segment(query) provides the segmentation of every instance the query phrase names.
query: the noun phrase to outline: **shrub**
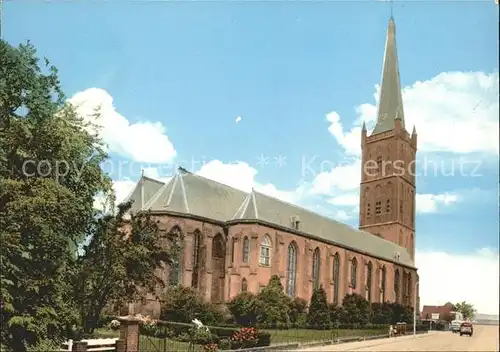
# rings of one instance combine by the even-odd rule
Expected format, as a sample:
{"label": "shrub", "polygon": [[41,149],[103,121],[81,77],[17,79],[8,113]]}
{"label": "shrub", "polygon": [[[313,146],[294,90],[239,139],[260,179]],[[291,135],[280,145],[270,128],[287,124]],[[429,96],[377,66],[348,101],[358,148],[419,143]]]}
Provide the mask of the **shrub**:
{"label": "shrub", "polygon": [[390,324],[392,323],[392,319],[393,313],[391,306],[387,303],[372,303],[371,307],[372,315],[371,322],[375,324]]}
{"label": "shrub", "polygon": [[285,293],[280,279],[277,275],[273,275],[270,280],[267,286],[263,288],[261,292],[257,296],[255,303],[257,322],[267,327],[287,327],[290,325],[289,310],[289,306],[290,298]]}
{"label": "shrub", "polygon": [[307,317],[307,301],[303,299],[299,298],[294,298],[296,299],[291,300],[289,304],[289,311],[290,323],[297,326],[304,325],[302,324],[306,323]]}
{"label": "shrub", "polygon": [[387,305],[389,306],[392,313],[391,323],[394,324],[398,322],[412,323],[413,319],[413,308],[409,307],[406,307],[400,304],[396,303],[391,303]]}
{"label": "shrub", "polygon": [[162,299],[160,319],[166,321],[189,323],[196,318],[200,320],[205,325],[215,324],[223,319],[220,313],[215,306],[204,301],[202,297],[195,291],[191,288],[179,286],[170,288]]}
{"label": "shrub", "polygon": [[368,301],[361,296],[357,294],[347,294],[344,298],[342,304],[345,313],[344,316],[345,323],[351,324],[355,324],[364,325],[370,322],[371,312],[370,305]]}
{"label": "shrub", "polygon": [[240,325],[245,326],[249,326],[253,325],[257,322],[256,305],[256,296],[251,293],[247,292],[242,292],[231,300],[227,305],[234,318],[235,322]]}
{"label": "shrub", "polygon": [[329,307],[327,301],[326,292],[321,285],[320,288],[314,290],[312,295],[308,313],[307,318],[307,322],[309,327],[317,329],[329,329],[331,326]]}
{"label": "shrub", "polygon": [[338,306],[331,304],[329,307],[330,319],[334,327],[337,327],[344,322],[345,318],[345,312],[342,306]]}

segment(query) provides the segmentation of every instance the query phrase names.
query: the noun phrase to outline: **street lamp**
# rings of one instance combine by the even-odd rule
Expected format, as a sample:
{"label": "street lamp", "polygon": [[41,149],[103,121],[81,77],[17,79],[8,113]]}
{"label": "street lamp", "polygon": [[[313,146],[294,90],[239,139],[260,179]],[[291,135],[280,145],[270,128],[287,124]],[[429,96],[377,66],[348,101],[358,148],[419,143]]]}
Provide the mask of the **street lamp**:
{"label": "street lamp", "polygon": [[415,302],[414,305],[413,322],[413,334],[415,337],[416,333],[416,323],[417,305],[417,286],[419,285],[419,281],[417,281],[414,286],[414,298]]}

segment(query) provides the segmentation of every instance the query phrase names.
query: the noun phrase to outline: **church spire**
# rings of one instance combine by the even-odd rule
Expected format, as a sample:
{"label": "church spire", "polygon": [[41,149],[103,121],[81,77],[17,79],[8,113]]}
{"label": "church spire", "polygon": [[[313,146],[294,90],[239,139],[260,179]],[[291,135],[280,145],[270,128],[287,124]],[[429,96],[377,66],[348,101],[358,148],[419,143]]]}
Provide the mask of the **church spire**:
{"label": "church spire", "polygon": [[385,132],[394,129],[396,119],[401,120],[401,125],[404,129],[404,117],[403,104],[400,80],[398,62],[395,34],[395,24],[392,15],[389,21],[386,40],[383,67],[381,84],[380,89],[379,105],[376,125],[372,133],[375,134]]}

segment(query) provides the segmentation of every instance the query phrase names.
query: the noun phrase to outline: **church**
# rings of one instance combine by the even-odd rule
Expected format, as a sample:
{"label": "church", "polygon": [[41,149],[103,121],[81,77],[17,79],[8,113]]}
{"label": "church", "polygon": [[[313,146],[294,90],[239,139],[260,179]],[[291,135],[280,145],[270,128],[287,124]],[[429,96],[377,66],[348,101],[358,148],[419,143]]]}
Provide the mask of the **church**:
{"label": "church", "polygon": [[[345,294],[358,293],[371,302],[396,302],[413,307],[418,301],[418,277],[415,262],[415,175],[414,170],[417,147],[417,135],[415,129],[410,133],[406,130],[397,55],[394,20],[391,16],[388,26],[377,120],[374,129],[369,134],[364,124],[361,137],[362,159],[360,198],[359,230],[335,220],[255,191],[246,193],[192,173],[180,168],[169,182],[165,183],[143,176],[127,199],[133,201],[132,211],[150,211],[159,222],[161,232],[177,232],[181,250],[175,264],[157,271],[167,285],[182,285],[194,288],[208,301],[222,304],[244,291],[256,293],[269,282],[270,276],[279,275],[287,295],[309,301],[314,289],[322,285],[330,303],[341,304]],[[129,310],[159,316],[159,302],[152,295],[145,304],[130,304]]]}

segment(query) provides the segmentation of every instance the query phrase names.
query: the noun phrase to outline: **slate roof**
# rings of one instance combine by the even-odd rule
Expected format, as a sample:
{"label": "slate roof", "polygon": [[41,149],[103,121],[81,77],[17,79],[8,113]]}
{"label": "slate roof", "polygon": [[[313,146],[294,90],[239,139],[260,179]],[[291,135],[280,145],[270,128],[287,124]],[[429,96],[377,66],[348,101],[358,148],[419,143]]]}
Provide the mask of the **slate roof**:
{"label": "slate roof", "polygon": [[404,113],[398,61],[395,33],[395,27],[394,18],[390,17],[387,33],[384,56],[381,84],[378,110],[377,121],[374,129],[372,135],[389,131],[394,129],[396,119],[400,119],[402,127],[404,127]]}
{"label": "slate roof", "polygon": [[261,221],[294,231],[291,221],[291,217],[298,217],[300,224],[299,234],[375,256],[395,263],[395,254],[399,253],[398,263],[410,267],[414,267],[414,263],[406,249],[365,231],[361,231],[332,219],[261,193],[254,190],[248,194],[242,191],[189,172],[180,168],[178,173],[169,182],[165,183],[143,176],[126,200],[134,200],[132,211],[146,210],[155,211],[166,211],[192,215],[215,220],[220,222]]}

